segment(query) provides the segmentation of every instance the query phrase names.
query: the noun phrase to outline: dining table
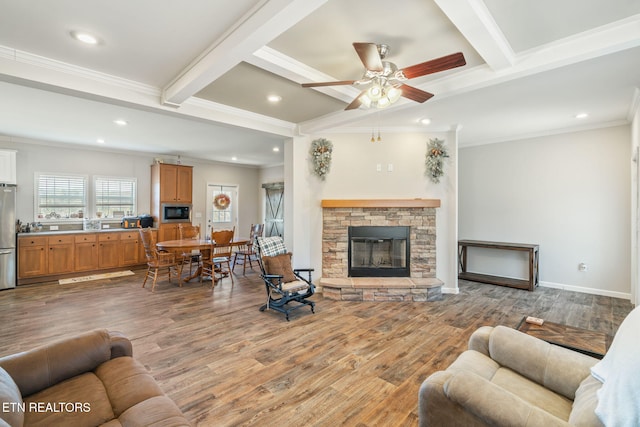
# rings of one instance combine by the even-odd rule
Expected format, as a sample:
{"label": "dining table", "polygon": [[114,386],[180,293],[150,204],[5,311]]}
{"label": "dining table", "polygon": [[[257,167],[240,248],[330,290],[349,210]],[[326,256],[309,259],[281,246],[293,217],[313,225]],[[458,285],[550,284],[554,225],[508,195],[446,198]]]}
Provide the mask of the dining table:
{"label": "dining table", "polygon": [[[211,256],[212,247],[215,245],[215,241],[210,239],[175,239],[156,243],[156,249],[163,251],[175,253],[177,259],[190,251],[199,250],[203,258],[206,258]],[[249,238],[239,237],[235,237],[231,242],[231,246],[234,247],[246,245],[249,243]],[[190,276],[183,279],[181,277],[179,280],[187,282],[202,275],[202,267],[200,264],[195,272]],[[212,280],[216,281],[213,277]]]}

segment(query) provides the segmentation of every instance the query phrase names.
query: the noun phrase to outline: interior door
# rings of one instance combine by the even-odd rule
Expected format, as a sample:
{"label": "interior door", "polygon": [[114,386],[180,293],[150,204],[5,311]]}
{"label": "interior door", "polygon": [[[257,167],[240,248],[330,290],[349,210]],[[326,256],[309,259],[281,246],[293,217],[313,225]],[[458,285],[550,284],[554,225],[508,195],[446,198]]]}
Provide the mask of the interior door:
{"label": "interior door", "polygon": [[234,227],[238,228],[238,202],[238,187],[234,185],[207,184],[207,210],[206,235],[210,235],[212,230],[232,229]]}
{"label": "interior door", "polygon": [[265,237],[276,236],[283,236],[284,228],[284,183],[273,183],[271,184],[262,184],[266,191],[265,204],[265,226],[264,235]]}

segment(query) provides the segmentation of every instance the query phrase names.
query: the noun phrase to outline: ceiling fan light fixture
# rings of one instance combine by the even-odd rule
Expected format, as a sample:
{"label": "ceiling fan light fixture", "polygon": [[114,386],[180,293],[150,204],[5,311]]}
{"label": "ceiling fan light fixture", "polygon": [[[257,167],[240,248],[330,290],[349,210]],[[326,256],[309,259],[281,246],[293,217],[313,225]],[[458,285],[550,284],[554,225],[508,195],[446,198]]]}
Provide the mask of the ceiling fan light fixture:
{"label": "ceiling fan light fixture", "polygon": [[394,86],[391,86],[387,91],[387,96],[390,102],[390,103],[394,103],[399,100],[402,94],[402,90]]}
{"label": "ceiling fan light fixture", "polygon": [[384,108],[388,107],[392,103],[388,97],[387,96],[380,98],[377,102],[377,108],[381,109]]}
{"label": "ceiling fan light fixture", "polygon": [[380,85],[376,84],[374,84],[367,90],[367,94],[371,101],[376,101],[380,99],[383,95],[383,89]]}

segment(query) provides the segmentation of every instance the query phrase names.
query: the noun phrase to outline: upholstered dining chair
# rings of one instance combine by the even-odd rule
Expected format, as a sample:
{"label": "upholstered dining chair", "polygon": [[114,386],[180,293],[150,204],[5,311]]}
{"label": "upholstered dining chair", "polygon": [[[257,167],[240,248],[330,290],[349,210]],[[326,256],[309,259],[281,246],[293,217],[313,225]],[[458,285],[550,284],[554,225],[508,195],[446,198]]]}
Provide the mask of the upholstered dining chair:
{"label": "upholstered dining chair", "polygon": [[202,269],[201,282],[203,276],[210,276],[212,279],[212,287],[225,276],[229,276],[233,287],[234,281],[231,267],[232,247],[232,242],[235,231],[235,227],[230,230],[224,230],[212,231],[211,235],[212,243],[212,248],[210,258],[202,260]]}
{"label": "upholstered dining chair", "polygon": [[[180,267],[180,274],[182,275],[183,268],[188,265],[189,267],[189,277],[192,273],[192,268],[194,264],[199,268],[201,261],[201,255],[200,250],[196,249],[181,254]],[[187,223],[178,223],[178,234],[180,240],[200,240],[200,226]]]}
{"label": "upholstered dining chair", "polygon": [[140,228],[139,231],[143,244],[148,267],[142,287],[144,288],[148,279],[151,277],[153,280],[151,291],[154,292],[158,275],[161,269],[166,269],[167,271],[169,282],[171,282],[172,274],[174,274],[178,279],[179,284],[181,287],[180,275],[178,271],[178,264],[173,253],[158,251],[153,233],[150,228]]}
{"label": "upholstered dining chair", "polygon": [[264,224],[252,224],[251,226],[249,239],[247,244],[238,246],[233,256],[232,270],[235,271],[235,268],[238,263],[242,264],[243,268],[243,275],[246,275],[246,264],[249,263],[251,269],[253,270],[253,262],[257,262],[257,253],[254,246],[255,241],[258,237],[262,237],[264,230]]}

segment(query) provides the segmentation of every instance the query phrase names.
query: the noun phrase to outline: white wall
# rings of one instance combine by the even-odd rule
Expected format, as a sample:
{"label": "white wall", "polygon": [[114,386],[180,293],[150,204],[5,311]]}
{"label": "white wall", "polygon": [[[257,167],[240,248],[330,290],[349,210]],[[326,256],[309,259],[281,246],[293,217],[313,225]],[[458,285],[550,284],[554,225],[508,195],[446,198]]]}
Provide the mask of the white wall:
{"label": "white wall", "polygon": [[[631,194],[631,219],[630,223],[631,231],[631,244],[630,248],[631,258],[631,302],[638,306],[640,303],[640,291],[638,288],[640,285],[640,249],[639,251],[640,240],[639,236],[640,232],[640,103],[636,103],[632,116],[631,135],[631,181],[632,185]],[[636,99],[640,99],[640,89],[636,89],[635,94]]]}
{"label": "white wall", "polygon": [[[316,270],[316,281],[322,270],[322,211],[320,204],[322,199],[401,199],[414,198],[441,199],[442,207],[437,209],[437,235],[436,276],[445,282],[445,291],[457,293],[457,275],[456,172],[456,150],[457,144],[455,132],[435,134],[389,134],[382,132],[382,142],[370,143],[370,134],[334,134],[295,138],[285,144],[285,159],[290,161],[285,161],[285,196],[291,200],[291,205],[286,205],[293,216],[292,221],[287,221],[285,230],[293,233],[292,240],[295,266],[300,267],[307,261]],[[424,162],[428,140],[437,137],[445,140],[451,156],[448,160],[445,169],[445,175],[439,184],[432,183],[425,173]],[[323,137],[334,143],[331,169],[324,181],[312,174],[309,151],[312,139]],[[381,172],[377,171],[377,164],[381,164]],[[393,171],[388,171],[389,164],[393,165]],[[291,215],[285,210],[287,218]]]}
{"label": "white wall", "polygon": [[[23,143],[11,142],[6,137],[0,137],[0,148],[17,149],[17,218],[26,221],[34,221],[34,172],[57,172],[89,175],[124,176],[137,178],[138,188],[137,200],[139,213],[150,213],[150,166],[158,155],[151,155],[92,150],[53,144],[44,142]],[[202,212],[202,219],[193,217],[194,223],[203,222],[206,210],[206,186],[208,182],[224,183],[239,186],[239,235],[248,235],[250,225],[258,221],[260,217],[259,190],[259,169],[252,167],[244,167],[232,165],[207,163],[192,159],[183,159],[183,165],[194,165],[193,184],[193,204],[195,213]]]}
{"label": "white wall", "polygon": [[[630,295],[631,198],[630,169],[630,126],[622,126],[460,149],[459,154],[459,235],[461,239],[471,239],[540,244],[540,279],[542,285],[626,298]],[[526,278],[526,264],[522,255],[511,252],[469,249],[469,271]],[[578,263],[587,263],[587,271],[578,271]]]}

